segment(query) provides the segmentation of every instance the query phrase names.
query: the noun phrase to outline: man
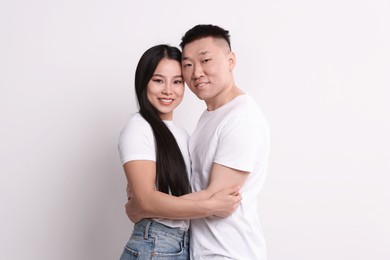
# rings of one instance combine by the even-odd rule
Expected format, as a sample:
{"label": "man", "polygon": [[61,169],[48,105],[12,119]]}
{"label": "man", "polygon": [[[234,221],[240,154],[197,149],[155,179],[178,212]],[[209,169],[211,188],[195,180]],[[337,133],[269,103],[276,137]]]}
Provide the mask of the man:
{"label": "man", "polygon": [[191,182],[194,199],[201,200],[206,200],[222,190],[220,198],[226,198],[226,194],[236,194],[231,191],[232,187],[241,187],[241,203],[225,214],[214,216],[207,211],[203,214],[187,214],[191,212],[182,206],[171,206],[187,204],[182,198],[164,199],[165,205],[171,205],[167,211],[162,213],[152,209],[140,209],[135,201],[131,200],[126,204],[126,212],[134,223],[145,217],[178,218],[178,212],[185,213],[191,219],[191,234],[190,249],[191,259],[213,259],[266,260],[266,251],[264,237],[257,213],[257,199],[263,185],[267,170],[269,151],[269,131],[267,122],[259,108],[253,100],[235,85],[233,71],[237,60],[231,49],[229,32],[217,26],[211,25],[197,25],[185,33],[180,44],[183,52],[182,59],[182,69],[184,80],[194,94],[200,99],[205,101],[207,109],[201,116],[195,130],[190,138],[189,147],[192,164]]}
{"label": "man", "polygon": [[201,116],[195,130],[190,138],[189,149],[192,162],[192,171],[191,184],[194,192],[207,189],[212,193],[219,190],[236,185],[241,187],[242,202],[231,216],[225,218],[211,217],[195,219],[191,221],[191,259],[226,259],[261,260],[266,259],[266,249],[262,230],[257,213],[257,199],[264,182],[267,170],[269,151],[269,130],[267,122],[259,108],[252,99],[236,86],[234,79],[233,72],[237,59],[231,49],[229,32],[217,26],[211,25],[197,25],[185,33],[180,44],[183,52],[182,62],[183,78],[193,93],[200,99],[205,101],[207,109]]}

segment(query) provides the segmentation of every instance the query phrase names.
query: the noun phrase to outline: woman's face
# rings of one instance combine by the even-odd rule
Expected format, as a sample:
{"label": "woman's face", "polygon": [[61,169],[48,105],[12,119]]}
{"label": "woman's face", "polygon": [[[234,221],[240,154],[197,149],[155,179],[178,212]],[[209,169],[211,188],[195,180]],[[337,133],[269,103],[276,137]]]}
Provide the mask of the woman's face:
{"label": "woman's face", "polygon": [[163,58],[158,65],[154,72],[152,77],[147,86],[147,98],[154,108],[158,111],[160,116],[162,120],[172,120],[173,111],[181,102],[183,98],[184,92],[184,83],[181,69],[181,65],[178,61],[170,59]]}

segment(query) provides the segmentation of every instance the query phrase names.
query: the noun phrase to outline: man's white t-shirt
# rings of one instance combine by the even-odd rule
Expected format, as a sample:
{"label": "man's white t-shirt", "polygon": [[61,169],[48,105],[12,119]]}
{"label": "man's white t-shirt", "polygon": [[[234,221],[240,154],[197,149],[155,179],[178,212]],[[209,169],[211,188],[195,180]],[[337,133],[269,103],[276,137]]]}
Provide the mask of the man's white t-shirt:
{"label": "man's white t-shirt", "polygon": [[[135,113],[129,120],[126,126],[121,131],[118,144],[118,148],[122,164],[135,160],[150,160],[156,162],[156,152],[155,141],[153,131],[149,124],[139,113]],[[182,153],[187,169],[187,173],[190,174],[190,160],[188,150],[188,144],[189,136],[185,129],[177,126],[171,121],[164,121],[174,136]],[[188,230],[189,226],[189,220],[153,219],[165,225],[172,227],[178,227],[183,230]],[[138,173],[142,175],[142,172]]]}
{"label": "man's white t-shirt", "polygon": [[194,192],[206,189],[208,185],[212,164],[216,163],[239,170],[248,172],[248,177],[245,183],[241,188],[242,202],[234,213],[226,218],[210,217],[191,220],[191,238],[190,247],[191,259],[197,260],[201,259],[214,260],[228,259],[257,260],[266,260],[265,242],[258,214],[257,200],[265,179],[267,170],[269,153],[269,128],[266,120],[256,103],[247,95],[242,95],[235,98],[223,106],[213,111],[205,111],[202,115],[193,134],[191,135],[189,147],[192,164],[191,184]]}

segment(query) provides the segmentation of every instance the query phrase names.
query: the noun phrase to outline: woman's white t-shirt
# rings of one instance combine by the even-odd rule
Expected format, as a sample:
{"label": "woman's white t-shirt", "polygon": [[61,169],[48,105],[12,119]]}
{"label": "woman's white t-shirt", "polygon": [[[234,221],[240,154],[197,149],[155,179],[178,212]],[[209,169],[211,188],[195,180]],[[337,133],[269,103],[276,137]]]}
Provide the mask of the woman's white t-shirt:
{"label": "woman's white t-shirt", "polygon": [[[154,137],[152,129],[148,122],[138,113],[132,115],[127,124],[122,130],[119,138],[118,147],[121,163],[124,164],[130,161],[139,160],[150,160],[156,162],[156,150]],[[167,126],[174,136],[178,144],[183,156],[187,168],[187,172],[189,175],[191,171],[190,166],[190,159],[188,149],[189,136],[185,129],[177,126],[171,121],[164,121]],[[188,230],[189,226],[189,220],[154,219],[155,221],[171,227],[178,227],[183,230]]]}

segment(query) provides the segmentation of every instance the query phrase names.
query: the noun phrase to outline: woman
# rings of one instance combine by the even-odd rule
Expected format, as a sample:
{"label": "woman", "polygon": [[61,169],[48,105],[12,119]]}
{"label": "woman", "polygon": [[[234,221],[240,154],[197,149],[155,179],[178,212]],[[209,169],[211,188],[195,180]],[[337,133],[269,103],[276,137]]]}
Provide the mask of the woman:
{"label": "woman", "polygon": [[[179,49],[166,45],[157,45],[147,50],[142,56],[137,66],[135,77],[135,86],[139,107],[139,113],[134,114],[121,132],[118,147],[129,187],[132,192],[132,200],[146,213],[148,208],[153,208],[153,213],[165,218],[163,219],[137,219],[132,235],[121,256],[121,260],[134,259],[156,259],[160,256],[165,259],[189,259],[188,232],[190,218],[196,218],[214,215],[225,216],[232,213],[241,198],[230,196],[225,192],[204,199],[204,195],[200,196],[196,193],[191,193],[189,180],[190,168],[190,160],[187,146],[189,137],[185,130],[174,125],[172,121],[173,111],[181,102],[184,94],[184,83],[181,71],[181,53]],[[238,188],[226,192],[238,192]],[[172,219],[166,219],[167,214]]]}

